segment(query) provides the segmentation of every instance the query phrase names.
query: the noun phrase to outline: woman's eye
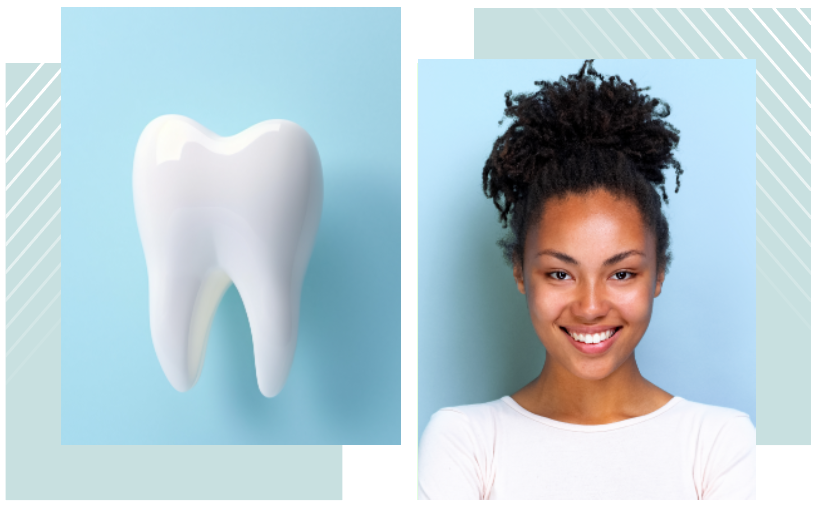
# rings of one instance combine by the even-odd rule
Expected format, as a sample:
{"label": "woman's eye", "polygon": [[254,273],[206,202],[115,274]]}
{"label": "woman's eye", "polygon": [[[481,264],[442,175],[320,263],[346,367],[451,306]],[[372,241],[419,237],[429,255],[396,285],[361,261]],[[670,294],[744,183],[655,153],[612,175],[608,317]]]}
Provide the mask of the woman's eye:
{"label": "woman's eye", "polygon": [[626,280],[631,277],[633,273],[625,271],[622,271],[615,273],[614,276],[617,280]]}
{"label": "woman's eye", "polygon": [[550,272],[548,275],[552,278],[559,280],[565,280],[569,277],[567,273],[560,271],[556,271],[554,272]]}

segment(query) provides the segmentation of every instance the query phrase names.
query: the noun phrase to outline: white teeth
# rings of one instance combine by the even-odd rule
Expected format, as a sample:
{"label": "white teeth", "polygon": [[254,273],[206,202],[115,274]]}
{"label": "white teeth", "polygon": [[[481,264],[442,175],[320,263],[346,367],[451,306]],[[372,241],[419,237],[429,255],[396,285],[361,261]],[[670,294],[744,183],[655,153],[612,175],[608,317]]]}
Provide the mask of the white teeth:
{"label": "white teeth", "polygon": [[611,337],[615,332],[615,330],[607,330],[609,331],[602,332],[595,334],[583,334],[569,333],[575,340],[589,344],[596,344]]}
{"label": "white teeth", "polygon": [[225,290],[233,281],[245,305],[252,336],[258,386],[263,395],[271,398],[281,391],[292,363],[296,342],[301,288],[320,218],[323,192],[321,163],[314,141],[298,124],[283,120],[264,121],[232,137],[220,137],[187,117],[167,114],[152,121],[142,132],[135,151],[133,181],[135,210],[148,270],[151,332],[156,354],[171,385],[180,392],[190,389],[200,377],[212,318]]}

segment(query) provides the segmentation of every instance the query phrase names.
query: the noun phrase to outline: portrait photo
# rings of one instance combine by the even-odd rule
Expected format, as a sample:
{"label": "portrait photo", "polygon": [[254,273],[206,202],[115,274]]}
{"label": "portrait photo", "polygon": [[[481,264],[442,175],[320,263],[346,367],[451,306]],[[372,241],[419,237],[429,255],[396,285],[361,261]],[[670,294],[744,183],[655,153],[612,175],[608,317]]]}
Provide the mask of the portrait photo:
{"label": "portrait photo", "polygon": [[[564,60],[422,60],[419,66],[419,392],[420,498],[753,498],[756,403],[755,67],[752,61]],[[667,428],[676,428],[682,442],[699,452],[707,446],[690,443],[696,430],[721,439],[722,424],[735,423],[742,440],[722,463],[747,465],[736,481],[723,487],[706,473],[700,485],[658,486],[659,493],[619,482],[642,473],[641,464],[679,443],[663,439]],[[577,474],[591,452],[601,452],[605,466],[627,468],[599,484],[554,479],[553,473]],[[622,244],[632,236],[612,226],[633,226],[643,256],[600,257],[605,243]],[[639,400],[641,385],[613,383],[618,377],[648,386],[648,398],[623,415],[605,413],[618,401]],[[614,444],[635,445],[649,456],[612,452]],[[642,297],[627,290],[646,275]],[[465,465],[455,453],[469,454],[479,467]],[[580,456],[570,466],[556,465],[575,452]],[[568,251],[592,256],[588,262]],[[672,460],[665,469],[682,469]],[[518,470],[533,474],[526,482]],[[539,468],[550,457],[555,465]]]}

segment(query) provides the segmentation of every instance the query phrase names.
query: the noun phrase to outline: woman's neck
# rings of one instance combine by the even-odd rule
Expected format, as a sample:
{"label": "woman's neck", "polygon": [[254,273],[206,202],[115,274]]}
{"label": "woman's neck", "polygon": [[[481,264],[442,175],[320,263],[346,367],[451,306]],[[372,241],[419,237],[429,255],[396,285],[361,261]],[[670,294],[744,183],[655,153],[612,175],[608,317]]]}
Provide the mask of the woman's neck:
{"label": "woman's neck", "polygon": [[633,353],[630,358],[615,371],[602,380],[585,380],[574,375],[547,356],[545,364],[539,377],[512,396],[515,401],[528,411],[558,421],[577,424],[607,424],[648,414],[665,405],[673,396],[648,381],[640,373]]}

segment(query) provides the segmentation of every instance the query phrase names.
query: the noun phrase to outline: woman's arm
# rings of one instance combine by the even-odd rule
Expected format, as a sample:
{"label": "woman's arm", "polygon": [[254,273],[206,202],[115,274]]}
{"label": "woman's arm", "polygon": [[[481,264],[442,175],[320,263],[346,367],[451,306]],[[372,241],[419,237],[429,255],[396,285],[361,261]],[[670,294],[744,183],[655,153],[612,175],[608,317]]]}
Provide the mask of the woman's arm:
{"label": "woman's arm", "polygon": [[717,435],[709,451],[705,468],[704,490],[701,498],[707,500],[731,499],[738,500],[755,499],[756,473],[755,455],[756,445],[755,429],[748,416],[736,416],[727,420]]}
{"label": "woman's arm", "polygon": [[443,409],[433,415],[421,438],[419,452],[418,499],[423,500],[453,499],[470,500],[479,500],[487,497],[487,486],[483,480],[485,457],[481,451],[467,415],[455,409]]}

